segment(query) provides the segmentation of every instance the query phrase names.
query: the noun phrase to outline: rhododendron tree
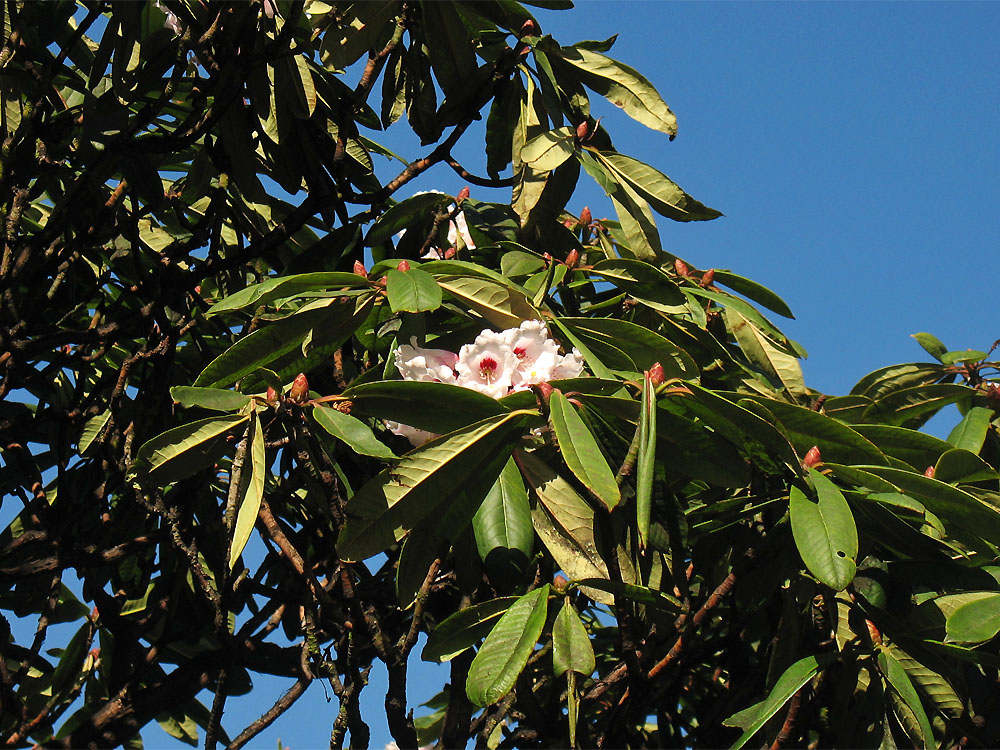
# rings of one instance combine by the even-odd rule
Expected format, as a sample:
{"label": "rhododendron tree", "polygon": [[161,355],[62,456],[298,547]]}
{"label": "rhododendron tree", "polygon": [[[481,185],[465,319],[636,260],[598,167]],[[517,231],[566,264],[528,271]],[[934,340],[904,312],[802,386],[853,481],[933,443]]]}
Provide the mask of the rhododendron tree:
{"label": "rhododendron tree", "polygon": [[[614,40],[573,42],[544,34],[529,8],[514,2],[157,1],[122,2],[4,2],[1,192],[4,213],[0,430],[6,530],[0,542],[0,734],[9,746],[77,747],[160,744],[155,724],[186,743],[243,748],[310,691],[332,691],[329,713],[310,716],[332,747],[370,745],[373,725],[387,728],[398,746],[483,747],[957,747],[1000,745],[995,707],[1000,651],[1000,461],[998,376],[993,351],[953,350],[928,333],[915,334],[927,356],[863,376],[848,395],[819,394],[802,380],[800,347],[773,322],[792,314],[779,295],[741,274],[662,243],[658,221],[710,221],[721,215],[611,138],[616,119],[591,114],[594,98],[672,140],[677,132],[667,81],[652,82],[613,56]],[[439,693],[418,708],[409,672],[418,659],[446,665]],[[380,130],[410,128],[420,144],[393,172]],[[455,195],[414,192],[413,179],[454,171],[471,187]],[[932,414],[954,403],[962,415],[946,440],[919,431]],[[482,163],[460,163],[454,155],[481,119],[486,143]],[[579,180],[593,180],[609,199],[591,211],[573,197]],[[230,707],[250,692],[260,718],[240,722]],[[367,681],[375,663],[389,674],[384,696]]]}

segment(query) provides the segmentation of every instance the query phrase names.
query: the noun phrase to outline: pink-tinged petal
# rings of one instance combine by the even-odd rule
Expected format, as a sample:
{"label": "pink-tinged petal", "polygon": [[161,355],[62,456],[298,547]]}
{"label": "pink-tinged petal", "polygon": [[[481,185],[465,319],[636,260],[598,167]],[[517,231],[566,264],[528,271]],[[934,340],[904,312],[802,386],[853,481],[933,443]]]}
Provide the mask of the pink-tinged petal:
{"label": "pink-tinged petal", "polygon": [[405,437],[415,448],[438,436],[437,434],[389,420],[384,420],[386,427],[393,433]]}
{"label": "pink-tinged petal", "polygon": [[517,361],[505,336],[490,330],[485,330],[477,337],[474,343],[464,345],[460,351],[458,361],[455,366],[457,374],[457,384],[487,394],[494,398],[499,398],[507,394],[510,388]]}

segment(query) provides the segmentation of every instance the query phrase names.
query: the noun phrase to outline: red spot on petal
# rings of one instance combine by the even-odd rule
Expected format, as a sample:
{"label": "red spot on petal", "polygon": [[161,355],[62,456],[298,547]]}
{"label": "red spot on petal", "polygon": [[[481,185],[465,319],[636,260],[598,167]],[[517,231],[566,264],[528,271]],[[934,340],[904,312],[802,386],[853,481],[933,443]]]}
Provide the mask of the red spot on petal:
{"label": "red spot on petal", "polygon": [[524,359],[527,355],[525,347],[516,347],[513,351],[516,356],[520,359]]}

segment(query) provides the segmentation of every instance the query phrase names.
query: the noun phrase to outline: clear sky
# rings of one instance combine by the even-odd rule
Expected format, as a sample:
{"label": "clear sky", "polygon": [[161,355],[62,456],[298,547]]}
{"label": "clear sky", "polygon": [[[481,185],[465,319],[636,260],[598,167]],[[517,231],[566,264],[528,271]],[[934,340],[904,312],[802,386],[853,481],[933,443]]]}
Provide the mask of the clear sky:
{"label": "clear sky", "polygon": [[[953,349],[987,349],[1000,335],[996,306],[1000,261],[1000,43],[1000,2],[923,2],[641,2],[585,0],[570,12],[537,11],[543,29],[564,44],[620,34],[611,55],[637,68],[653,82],[678,117],[680,132],[675,142],[630,121],[623,113],[593,101],[620,150],[658,167],[698,199],[726,214],[714,222],[681,225],[663,219],[659,224],[665,247],[699,267],[729,268],[772,288],[789,303],[798,320],[776,322],[811,353],[804,370],[808,385],[831,394],[846,393],[861,376],[884,365],[928,358],[908,334],[931,331]],[[321,684],[314,684],[294,708],[253,743],[254,747],[326,748],[338,704],[327,701]],[[288,685],[262,678],[251,697],[233,700],[223,724],[234,733],[263,712]],[[376,665],[363,710],[372,730],[371,746],[381,748],[391,739],[381,718],[385,671]],[[411,655],[411,706],[435,693],[448,676],[419,662],[419,648]],[[584,175],[572,208],[588,204],[596,217],[615,215],[609,204]],[[436,188],[455,194],[463,183],[446,167],[438,167],[413,185],[413,190]],[[398,127],[374,137],[411,160],[423,153]],[[468,168],[482,174],[481,141],[460,155]],[[147,748],[178,746],[153,726],[144,731]],[[509,192],[472,188],[475,198],[508,201]]]}
{"label": "clear sky", "polygon": [[[798,319],[775,321],[811,353],[804,367],[808,385],[831,394],[846,393],[861,376],[884,365],[928,358],[908,334],[929,330],[953,349],[987,349],[1000,335],[1000,317],[996,313],[1000,257],[1000,6],[990,2],[713,3],[585,0],[570,12],[537,11],[543,29],[564,44],[620,34],[611,55],[637,68],[652,81],[679,118],[679,135],[675,141],[631,122],[623,113],[594,99],[595,113],[603,116],[618,149],[658,167],[699,200],[726,213],[717,221],[691,224],[659,223],[665,247],[699,267],[729,268],[772,288],[787,300]],[[294,749],[326,746],[337,703],[326,703],[321,687],[315,684],[295,709],[254,744],[273,748],[278,738]],[[410,658],[412,706],[437,691],[448,675],[419,662],[419,648]],[[391,740],[380,718],[385,672],[376,666],[365,706],[375,748]],[[235,703],[226,725],[235,728],[268,706],[280,688],[263,683],[247,709]],[[615,215],[601,192],[584,176],[572,207],[588,204],[596,217]],[[457,192],[463,184],[448,168],[436,168],[412,187]],[[396,136],[394,127],[382,140],[409,159],[422,154],[414,140]],[[480,141],[459,157],[469,169],[484,175]],[[475,198],[507,201],[509,193],[472,187]],[[935,430],[946,434],[954,419],[948,416]]]}

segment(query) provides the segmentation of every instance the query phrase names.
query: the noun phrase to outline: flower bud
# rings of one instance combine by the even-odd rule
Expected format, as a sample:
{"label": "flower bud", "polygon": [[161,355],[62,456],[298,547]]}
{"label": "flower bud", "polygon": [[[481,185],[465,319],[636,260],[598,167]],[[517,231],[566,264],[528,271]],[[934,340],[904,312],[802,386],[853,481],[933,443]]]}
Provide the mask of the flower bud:
{"label": "flower bud", "polygon": [[560,574],[556,574],[553,580],[553,585],[557,591],[562,591],[568,583],[568,579]]}
{"label": "flower bud", "polygon": [[289,399],[296,403],[301,403],[306,400],[309,392],[309,384],[307,378],[304,373],[299,373],[295,378],[289,392]]}
{"label": "flower bud", "polygon": [[360,276],[367,277],[368,273],[364,265],[359,261],[355,260],[353,267],[353,272]]}
{"label": "flower bud", "polygon": [[459,192],[456,198],[456,203],[459,204],[463,202],[466,199],[470,197],[470,190],[468,186],[464,186]]}
{"label": "flower bud", "polygon": [[576,137],[578,141],[582,142],[586,140],[590,131],[590,128],[588,120],[584,120],[576,126]]}
{"label": "flower bud", "polygon": [[579,260],[580,255],[577,249],[573,247],[567,255],[565,262],[565,265],[570,269],[575,268]]}
{"label": "flower bud", "polygon": [[455,257],[456,251],[454,247],[450,247],[444,250],[444,259],[451,259]]}
{"label": "flower bud", "polygon": [[662,384],[665,379],[665,375],[663,367],[660,362],[655,362],[648,372],[650,383],[654,388]]}
{"label": "flower bud", "polygon": [[518,35],[519,38],[536,35],[540,32],[537,25],[533,20],[529,18],[523,23]]}
{"label": "flower bud", "polygon": [[931,465],[926,468],[924,472],[924,476],[930,478],[934,478],[936,470],[936,467],[933,465]]}
{"label": "flower bud", "polygon": [[818,446],[812,446],[806,454],[802,462],[803,466],[806,468],[812,468],[821,463],[821,454]]}
{"label": "flower bud", "polygon": [[406,259],[400,261],[397,265],[397,270],[401,272],[405,272],[410,270],[410,265]]}
{"label": "flower bud", "polygon": [[690,269],[688,265],[682,260],[679,258],[674,259],[674,268],[677,274],[682,277],[688,277],[690,274]]}
{"label": "flower bud", "polygon": [[539,399],[541,405],[547,405],[549,401],[553,389],[552,385],[547,382],[543,382],[532,385],[532,389],[536,392],[536,395]]}
{"label": "flower bud", "polygon": [[543,254],[543,258],[546,262],[546,267],[552,260],[552,256],[549,252],[544,252]]}
{"label": "flower bud", "polygon": [[582,210],[580,214],[578,223],[584,227],[589,226],[592,222],[592,215],[591,210],[586,205]]}
{"label": "flower bud", "polygon": [[278,396],[277,392],[274,388],[269,386],[266,392],[265,399],[267,403],[273,406],[278,402]]}
{"label": "flower bud", "polygon": [[714,280],[715,273],[715,269],[710,269],[704,273],[702,278],[701,285],[703,287],[707,287],[711,285]]}

